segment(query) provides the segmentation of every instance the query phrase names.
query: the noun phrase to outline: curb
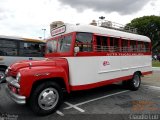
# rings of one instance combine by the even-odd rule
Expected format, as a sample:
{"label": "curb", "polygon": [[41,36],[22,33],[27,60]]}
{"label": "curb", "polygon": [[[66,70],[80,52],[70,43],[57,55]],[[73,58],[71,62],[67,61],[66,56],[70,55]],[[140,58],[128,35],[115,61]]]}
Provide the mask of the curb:
{"label": "curb", "polygon": [[155,71],[160,71],[160,67],[152,67],[152,70]]}

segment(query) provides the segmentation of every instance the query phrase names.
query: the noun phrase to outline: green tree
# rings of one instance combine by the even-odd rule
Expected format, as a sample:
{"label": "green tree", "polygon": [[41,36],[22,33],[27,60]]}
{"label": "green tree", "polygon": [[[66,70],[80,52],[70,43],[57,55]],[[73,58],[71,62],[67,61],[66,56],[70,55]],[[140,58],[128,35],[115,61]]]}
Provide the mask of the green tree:
{"label": "green tree", "polygon": [[144,35],[149,37],[151,39],[152,43],[152,49],[154,53],[156,50],[160,50],[160,16],[156,16],[152,15],[153,16],[145,16],[138,18],[133,19],[133,20],[125,26],[128,27],[128,26],[137,28],[138,35],[139,34]]}

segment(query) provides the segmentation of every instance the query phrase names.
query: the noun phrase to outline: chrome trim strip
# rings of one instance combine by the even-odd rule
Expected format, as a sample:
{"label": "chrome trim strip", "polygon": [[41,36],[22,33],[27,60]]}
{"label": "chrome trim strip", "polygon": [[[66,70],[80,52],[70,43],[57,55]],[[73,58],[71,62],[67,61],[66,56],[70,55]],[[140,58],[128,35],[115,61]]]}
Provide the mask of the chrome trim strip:
{"label": "chrome trim strip", "polygon": [[126,71],[132,69],[136,69],[140,68],[151,67],[148,65],[144,65],[146,66],[138,66],[127,68],[118,69],[108,70],[109,71],[105,70],[107,71],[101,71],[97,73],[99,74],[112,72],[122,71]]}

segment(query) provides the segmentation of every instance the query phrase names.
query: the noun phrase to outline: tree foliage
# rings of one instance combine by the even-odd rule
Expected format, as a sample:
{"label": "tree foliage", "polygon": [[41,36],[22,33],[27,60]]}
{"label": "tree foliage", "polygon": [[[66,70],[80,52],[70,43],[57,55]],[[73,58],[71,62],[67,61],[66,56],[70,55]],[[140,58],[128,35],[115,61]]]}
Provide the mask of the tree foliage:
{"label": "tree foliage", "polygon": [[160,16],[156,16],[152,15],[153,16],[145,16],[138,18],[133,19],[133,20],[125,26],[129,27],[128,26],[137,28],[138,35],[139,34],[144,35],[149,37],[152,41],[152,50],[154,51],[158,49],[160,50]]}

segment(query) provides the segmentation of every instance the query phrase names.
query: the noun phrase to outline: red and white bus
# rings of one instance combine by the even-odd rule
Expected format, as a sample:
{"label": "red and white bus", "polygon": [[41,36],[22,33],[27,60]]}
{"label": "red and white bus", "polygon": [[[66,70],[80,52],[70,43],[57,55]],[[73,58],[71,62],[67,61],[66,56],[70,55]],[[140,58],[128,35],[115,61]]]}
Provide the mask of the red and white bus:
{"label": "red and white bus", "polygon": [[148,37],[131,33],[90,25],[80,25],[64,24],[59,26],[58,26],[51,30],[52,37],[47,41],[46,46],[46,59],[41,61],[33,61],[21,62],[13,64],[6,72],[8,77],[7,78],[8,86],[6,89],[7,92],[14,101],[20,104],[24,104],[28,101],[31,105],[31,107],[35,113],[42,115],[49,114],[56,110],[61,103],[63,96],[63,88],[69,93],[73,91],[81,90],[85,90],[102,86],[116,82],[123,81],[124,85],[132,90],[136,90],[140,87],[141,81],[141,76],[153,73],[152,72],[151,59],[151,41]]}

